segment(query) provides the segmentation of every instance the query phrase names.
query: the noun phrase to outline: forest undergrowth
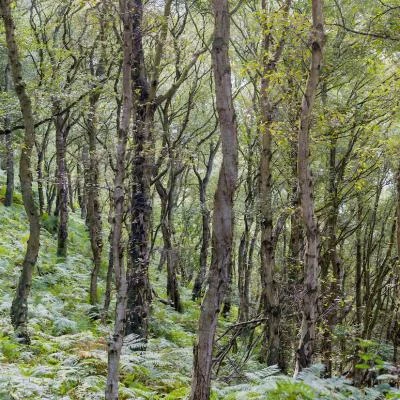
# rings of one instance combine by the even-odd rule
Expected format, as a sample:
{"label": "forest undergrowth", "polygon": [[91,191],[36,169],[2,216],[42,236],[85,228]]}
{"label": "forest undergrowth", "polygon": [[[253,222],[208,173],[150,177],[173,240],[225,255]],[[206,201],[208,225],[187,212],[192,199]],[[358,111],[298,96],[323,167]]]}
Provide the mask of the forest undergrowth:
{"label": "forest undergrowth", "polygon": [[[31,345],[19,344],[14,335],[9,316],[12,297],[20,271],[21,258],[28,235],[26,218],[19,193],[14,194],[14,207],[7,208],[3,206],[0,192],[0,219],[3,223],[0,228],[0,271],[3,281],[0,292],[0,400],[81,400],[103,399],[107,367],[106,343],[112,324],[103,324],[95,316],[88,300],[89,271],[91,264],[90,246],[85,224],[78,214],[71,214],[69,255],[65,260],[57,259],[54,219],[48,216],[42,217],[42,242],[29,305],[29,330],[31,334]],[[182,287],[184,313],[178,313],[164,302],[154,299],[150,325],[150,337],[147,345],[132,336],[126,338],[121,359],[121,399],[143,399],[160,400],[185,399],[189,392],[193,347],[199,313],[199,304],[191,301],[191,289]],[[400,392],[387,383],[396,377],[387,374],[379,376],[375,387],[362,390],[353,387],[343,378],[321,379],[322,367],[317,365],[301,373],[297,380],[279,373],[276,367],[266,368],[255,359],[247,360],[246,369],[232,373],[236,362],[234,353],[228,357],[222,365],[212,393],[213,400],[266,399],[274,400],[321,399],[400,399]],[[158,273],[155,263],[151,269],[154,293],[161,298],[166,298],[164,276]],[[229,318],[220,323],[220,333],[235,323],[237,310],[234,306]],[[99,287],[100,294],[104,287],[104,276],[107,270],[105,259]]]}

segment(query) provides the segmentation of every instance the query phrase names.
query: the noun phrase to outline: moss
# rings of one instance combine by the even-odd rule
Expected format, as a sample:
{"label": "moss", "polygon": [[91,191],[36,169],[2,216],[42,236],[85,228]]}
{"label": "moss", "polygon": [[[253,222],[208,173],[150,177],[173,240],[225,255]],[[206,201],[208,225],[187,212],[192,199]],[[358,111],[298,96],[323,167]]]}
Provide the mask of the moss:
{"label": "moss", "polygon": [[17,362],[19,357],[21,347],[22,346],[17,343],[10,339],[11,338],[2,337],[0,340],[0,350],[2,355],[7,361],[8,362],[13,362],[13,363]]}
{"label": "moss", "polygon": [[[23,205],[22,195],[18,192],[14,191],[13,196],[13,204],[16,205]],[[6,186],[4,185],[3,184],[0,188],[0,203],[4,204],[5,200],[6,190]]]}

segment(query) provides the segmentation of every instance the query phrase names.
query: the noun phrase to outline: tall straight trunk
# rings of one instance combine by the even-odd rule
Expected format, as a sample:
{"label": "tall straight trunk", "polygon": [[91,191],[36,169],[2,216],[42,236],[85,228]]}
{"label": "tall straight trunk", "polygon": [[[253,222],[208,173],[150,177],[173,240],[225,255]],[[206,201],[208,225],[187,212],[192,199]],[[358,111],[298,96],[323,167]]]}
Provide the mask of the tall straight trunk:
{"label": "tall straight trunk", "polygon": [[250,316],[250,294],[251,274],[253,267],[253,257],[257,239],[259,228],[257,224],[252,235],[250,231],[252,223],[245,222],[246,226],[240,241],[238,255],[238,289],[239,299],[238,322],[245,322],[249,320]]}
{"label": "tall straight trunk", "polygon": [[291,206],[293,210],[290,220],[291,220],[291,226],[289,242],[288,262],[289,266],[288,277],[290,283],[294,283],[298,282],[299,278],[298,274],[299,266],[302,262],[302,254],[304,242],[304,236],[300,204],[299,187],[297,173],[297,153],[298,155],[297,146],[297,140],[290,140],[290,157],[292,168],[292,174],[293,174],[291,186],[290,199]]}
{"label": "tall straight trunk", "polygon": [[89,292],[90,296],[90,303],[93,305],[98,303],[97,286],[98,277],[100,270],[103,245],[102,232],[101,206],[99,192],[99,161],[97,153],[97,132],[96,105],[100,94],[96,93],[89,97],[89,112],[87,120],[87,132],[89,140],[89,170],[87,175],[88,179],[88,200],[87,205],[89,232],[90,239],[93,258],[93,267],[91,273],[90,288]]}
{"label": "tall straight trunk", "polygon": [[69,130],[68,122],[69,116],[69,112],[64,115],[61,114],[61,105],[60,101],[56,99],[53,103],[54,108],[54,112],[58,114],[54,119],[56,134],[56,149],[57,179],[58,229],[57,256],[62,257],[67,257],[68,226],[68,213],[68,175],[66,158],[67,146],[67,138]]}
{"label": "tall straight trunk", "polygon": [[213,5],[215,22],[212,55],[215,84],[216,104],[219,120],[223,158],[214,199],[214,206],[212,236],[212,256],[207,290],[203,300],[199,322],[198,339],[194,349],[194,364],[190,400],[208,400],[210,396],[213,346],[219,312],[225,293],[229,278],[229,264],[232,257],[233,223],[233,199],[237,183],[238,165],[237,125],[232,96],[230,58],[229,60],[230,17],[228,0],[214,0]]}
{"label": "tall straight trunk", "polygon": [[154,163],[152,130],[154,122],[154,117],[157,105],[156,98],[161,68],[161,62],[168,31],[168,23],[171,11],[172,0],[166,0],[164,8],[164,13],[160,29],[160,33],[155,50],[153,69],[150,80],[146,72],[142,39],[143,0],[134,0],[134,39],[132,72],[133,88],[135,95],[135,108],[136,114],[134,119],[135,125],[133,131],[134,146],[132,185],[132,202],[130,255],[131,261],[127,276],[128,282],[128,308],[126,334],[135,333],[147,339],[149,311],[151,299],[151,291],[148,272],[150,253],[150,236],[152,205],[150,189]]}
{"label": "tall straight trunk", "polygon": [[44,152],[38,149],[38,146],[37,149],[37,154],[38,158],[36,170],[38,183],[38,189],[39,209],[40,215],[43,215],[45,204],[44,196],[43,179],[43,168],[44,156]]}
{"label": "tall straight trunk", "polygon": [[[97,105],[100,98],[100,88],[93,85],[96,90],[91,93],[89,97],[89,110],[86,123],[89,142],[90,174],[89,173],[90,185],[88,194],[89,228],[89,232],[93,258],[93,266],[91,274],[90,291],[90,303],[95,305],[98,301],[97,294],[97,287],[98,277],[101,267],[101,263],[103,246],[101,209],[99,179],[99,159],[97,151],[98,130],[97,123]],[[99,79],[105,74],[105,67],[106,51],[105,47],[106,39],[106,17],[108,10],[108,6],[107,2],[103,2],[100,10],[99,21],[100,29],[99,40],[102,45],[100,59],[95,70],[93,59],[90,60],[90,67],[91,73],[95,78]],[[110,282],[111,281],[107,281],[107,290]]]}
{"label": "tall straight trunk", "polygon": [[5,138],[6,150],[6,189],[4,205],[8,207],[12,206],[13,201],[14,185],[14,158],[13,141],[13,137],[12,133],[7,133]]}
{"label": "tall straight trunk", "polygon": [[320,75],[324,43],[323,0],[312,0],[312,17],[313,23],[311,39],[312,58],[310,70],[306,87],[302,101],[300,120],[300,126],[298,134],[298,173],[301,210],[306,233],[306,243],[304,265],[304,272],[302,310],[302,320],[300,332],[300,338],[296,355],[296,363],[295,374],[311,365],[313,361],[316,333],[316,325],[318,313],[319,289],[319,235],[314,206],[312,177],[309,158],[310,154],[309,137],[311,122],[311,117]]}
{"label": "tall straight trunk", "polygon": [[123,26],[123,51],[122,84],[123,97],[122,104],[122,113],[118,131],[118,142],[116,152],[116,168],[114,184],[113,203],[114,212],[112,246],[113,264],[115,276],[116,293],[116,307],[114,332],[109,339],[108,344],[108,360],[107,379],[105,393],[105,400],[118,400],[119,370],[119,364],[124,335],[126,319],[127,295],[127,284],[123,258],[122,244],[121,244],[125,198],[124,184],[126,164],[126,145],[129,131],[132,112],[132,101],[131,70],[133,51],[133,37],[134,21],[133,17],[134,7],[134,2],[131,0],[120,0],[120,15]]}
{"label": "tall straight trunk", "polygon": [[[325,325],[322,348],[323,348],[323,362],[325,366],[325,377],[331,377],[333,366],[332,360],[333,342],[333,332],[337,324],[340,320],[339,303],[338,299],[342,298],[342,261],[338,253],[337,226],[339,212],[338,183],[340,177],[337,178],[337,164],[336,160],[337,146],[337,136],[331,133],[329,164],[328,195],[329,210],[326,224],[328,240],[327,241],[326,260],[323,275],[324,280],[328,283],[326,288],[327,292],[325,297],[328,301],[328,310],[325,314]],[[330,279],[329,270],[333,273]]]}
{"label": "tall straight trunk", "polygon": [[150,89],[144,65],[144,53],[142,41],[142,29],[143,5],[142,0],[134,0],[134,6],[133,57],[132,72],[134,99],[134,106],[136,113],[134,118],[133,137],[134,141],[133,160],[131,210],[130,261],[127,273],[128,293],[126,335],[134,333],[146,339],[148,334],[148,323],[151,294],[148,272],[150,253],[150,228],[152,211],[150,190],[152,171],[152,164],[151,155],[152,151],[151,132],[155,110],[154,99],[150,97]]}
{"label": "tall straight trunk", "polygon": [[[12,132],[8,132],[5,137],[5,141],[6,167],[6,189],[4,206],[8,207],[12,206],[13,201],[14,185],[14,158],[13,141],[13,137]],[[5,72],[5,90],[8,91],[10,90],[10,69],[8,65]],[[6,115],[4,123],[6,129],[10,127],[10,116]]]}
{"label": "tall straight trunk", "polygon": [[361,330],[362,318],[362,236],[362,225],[361,227],[362,219],[362,202],[361,195],[359,192],[357,195],[357,215],[356,246],[356,266],[355,289],[356,317],[357,328]]}
{"label": "tall straight trunk", "polygon": [[[263,20],[262,28],[263,32],[262,49],[262,61],[263,67],[261,80],[260,101],[260,121],[261,147],[260,172],[260,210],[261,244],[260,250],[261,264],[260,270],[262,291],[261,298],[264,316],[268,321],[265,326],[265,337],[261,357],[268,365],[278,365],[283,368],[282,354],[280,340],[280,331],[281,309],[275,269],[275,243],[273,231],[272,196],[272,172],[271,168],[272,148],[272,141],[273,105],[269,94],[271,73],[275,71],[283,50],[284,39],[281,40],[273,57],[269,57],[270,46],[272,39],[268,22],[266,0],[262,0]],[[287,1],[285,8],[286,15],[292,1]]]}
{"label": "tall straight trunk", "polygon": [[70,208],[73,213],[75,212],[74,201],[74,188],[72,180],[72,174],[71,170],[67,167],[67,171],[68,187],[68,198],[69,206]]}
{"label": "tall straight trunk", "polygon": [[90,170],[89,154],[89,150],[88,146],[83,146],[82,153],[83,178],[83,185],[81,193],[80,203],[81,213],[81,218],[88,224],[88,185]]}
{"label": "tall straight trunk", "polygon": [[31,99],[27,93],[25,83],[22,77],[22,69],[18,47],[15,36],[15,26],[11,12],[11,4],[10,0],[0,0],[0,8],[1,14],[4,24],[8,54],[15,90],[18,97],[23,118],[25,132],[23,145],[20,158],[19,172],[22,196],[25,210],[29,221],[29,238],[15,297],[13,300],[11,310],[11,321],[22,342],[29,343],[30,341],[27,329],[28,297],[30,292],[32,280],[32,273],[37,260],[40,243],[40,219],[38,210],[35,203],[32,187],[31,155],[35,144],[35,130]]}
{"label": "tall straight trunk", "polygon": [[[261,298],[264,316],[268,321],[265,326],[265,338],[261,358],[269,365],[276,365],[283,366],[280,341],[280,330],[281,308],[279,302],[279,294],[275,277],[275,247],[273,229],[272,198],[272,173],[271,169],[272,147],[272,135],[271,131],[273,120],[273,106],[270,96],[270,75],[275,71],[283,50],[284,36],[278,46],[273,57],[268,56],[272,39],[267,16],[267,5],[265,0],[262,0],[262,8],[264,15],[262,27],[263,32],[262,49],[262,62],[263,66],[260,95],[260,120],[261,146],[260,179],[261,246],[260,250],[261,262],[261,279],[262,289]],[[285,9],[287,15],[291,2],[287,1]]]}
{"label": "tall straight trunk", "polygon": [[[110,250],[109,248],[108,264],[106,280],[106,285],[104,297],[104,303],[102,313],[102,321],[104,324],[107,320],[109,312],[109,307],[111,302],[112,280],[114,268],[113,265],[112,240],[113,236],[113,228],[111,227],[109,235],[109,244]],[[112,209],[110,209],[110,214],[112,214]]]}

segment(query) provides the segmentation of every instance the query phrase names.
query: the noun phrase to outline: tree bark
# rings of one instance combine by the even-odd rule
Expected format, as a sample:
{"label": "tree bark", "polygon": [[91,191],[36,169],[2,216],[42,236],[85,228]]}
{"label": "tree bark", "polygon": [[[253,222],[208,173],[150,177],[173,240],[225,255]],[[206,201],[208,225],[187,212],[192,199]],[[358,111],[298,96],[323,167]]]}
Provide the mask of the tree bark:
{"label": "tree bark", "polygon": [[23,77],[19,51],[15,35],[15,26],[11,11],[11,0],[0,0],[0,8],[1,14],[4,24],[8,54],[15,90],[19,101],[24,123],[25,134],[24,135],[24,145],[21,152],[19,170],[21,189],[24,206],[29,222],[29,238],[15,297],[13,300],[11,310],[11,320],[17,334],[23,342],[28,343],[30,342],[27,326],[28,298],[31,287],[33,270],[37,260],[40,243],[40,220],[39,213],[34,200],[34,196],[32,188],[32,180],[31,157],[35,142],[35,133],[34,120],[31,100],[26,90],[26,86]]}
{"label": "tree bark", "polygon": [[97,153],[97,130],[96,107],[99,96],[98,92],[90,96],[89,101],[89,111],[87,119],[87,131],[89,142],[89,170],[87,176],[87,190],[88,195],[87,210],[90,240],[93,258],[93,267],[91,272],[90,289],[90,302],[93,306],[98,303],[97,286],[98,276],[100,271],[103,245],[102,230],[101,208],[99,192],[99,161]]}
{"label": "tree bark", "polygon": [[53,102],[54,113],[58,115],[54,119],[56,134],[56,151],[57,175],[58,223],[57,257],[67,257],[68,226],[68,179],[68,175],[66,159],[67,145],[67,138],[69,131],[68,121],[69,117],[69,113],[66,115],[59,114],[62,109],[61,103],[57,98]]}
{"label": "tree bark", "polygon": [[175,193],[176,179],[183,170],[183,169],[176,170],[173,157],[170,161],[170,168],[168,184],[168,189],[165,189],[159,179],[156,183],[156,188],[161,200],[161,228],[164,245],[164,251],[166,255],[167,269],[167,293],[168,297],[176,311],[180,312],[184,311],[181,303],[177,273],[178,256],[173,244],[173,214],[175,202]]}
{"label": "tree bark", "polygon": [[150,191],[152,171],[151,151],[152,153],[151,132],[155,110],[154,99],[150,97],[150,87],[146,74],[144,62],[144,53],[142,41],[142,29],[143,7],[142,0],[134,0],[134,6],[133,57],[132,72],[134,99],[136,114],[134,120],[133,137],[134,141],[132,183],[130,253],[130,261],[127,275],[128,285],[128,298],[126,335],[134,333],[146,339],[148,334],[148,321],[151,296],[151,291],[148,274],[150,251],[149,240],[152,209]]}
{"label": "tree bark", "polygon": [[310,156],[309,135],[311,123],[311,117],[321,70],[324,41],[323,0],[312,0],[312,15],[313,25],[311,33],[311,41],[312,57],[310,70],[307,83],[302,102],[300,121],[300,126],[298,134],[298,161],[297,166],[300,194],[300,201],[304,226],[306,231],[306,243],[304,265],[304,289],[302,305],[302,320],[300,332],[300,339],[296,355],[296,361],[295,374],[312,364],[314,352],[318,311],[319,291],[319,233],[314,209],[313,188],[309,157]]}
{"label": "tree bark", "polygon": [[121,241],[122,235],[123,219],[125,200],[125,193],[124,184],[126,164],[125,160],[126,156],[126,145],[129,131],[132,112],[132,100],[131,71],[133,51],[134,8],[134,4],[132,0],[120,0],[120,15],[123,26],[123,58],[122,77],[123,99],[121,120],[118,131],[118,142],[116,152],[117,156],[114,186],[113,206],[114,210],[112,246],[113,263],[114,269],[116,290],[117,294],[114,333],[109,339],[108,346],[108,362],[107,379],[105,393],[105,400],[118,400],[119,370],[119,364],[124,335],[126,320],[127,296],[127,287],[126,274],[123,259],[123,254]]}
{"label": "tree bark", "polygon": [[[284,43],[284,35],[274,53],[273,58],[269,56],[272,39],[267,16],[267,8],[266,1],[262,0],[263,20],[262,29],[263,33],[262,50],[262,71],[260,95],[260,121],[261,147],[260,172],[260,211],[261,245],[260,249],[261,265],[260,269],[262,290],[261,299],[264,315],[266,319],[264,344],[261,353],[261,359],[269,365],[277,365],[283,367],[283,360],[280,341],[281,310],[278,287],[276,280],[275,261],[275,241],[273,229],[272,196],[272,170],[271,166],[272,152],[272,126],[274,119],[274,107],[269,93],[271,75],[277,68],[277,64],[282,54]],[[290,0],[285,4],[285,11],[287,15],[291,2]]]}
{"label": "tree bark", "polygon": [[[13,135],[11,131],[5,135],[5,145],[6,149],[5,153],[6,157],[6,189],[4,205],[8,207],[12,206],[13,201],[14,187],[14,158],[13,139]],[[8,65],[7,65],[5,73],[5,91],[10,91],[10,69]],[[7,130],[10,126],[10,116],[6,115],[4,125]]]}
{"label": "tree bark", "polygon": [[202,305],[199,321],[198,340],[194,350],[194,364],[190,400],[208,400],[210,396],[211,384],[212,355],[218,316],[229,278],[229,265],[231,259],[233,232],[233,198],[236,188],[238,169],[237,165],[238,159],[237,128],[232,96],[231,73],[229,54],[230,26],[230,18],[228,0],[213,0],[215,22],[212,55],[215,84],[216,102],[221,135],[223,158],[214,199],[214,206],[212,236],[212,256],[207,290]]}
{"label": "tree bark", "polygon": [[210,145],[210,152],[206,167],[206,172],[204,177],[201,177],[196,167],[193,167],[196,176],[198,180],[199,188],[199,197],[202,219],[202,237],[200,253],[199,266],[200,268],[195,280],[192,293],[192,300],[195,301],[201,298],[203,289],[204,282],[206,277],[208,256],[211,236],[210,223],[211,221],[210,212],[207,205],[207,190],[213,167],[215,156],[221,143],[218,140],[218,143],[214,145]]}

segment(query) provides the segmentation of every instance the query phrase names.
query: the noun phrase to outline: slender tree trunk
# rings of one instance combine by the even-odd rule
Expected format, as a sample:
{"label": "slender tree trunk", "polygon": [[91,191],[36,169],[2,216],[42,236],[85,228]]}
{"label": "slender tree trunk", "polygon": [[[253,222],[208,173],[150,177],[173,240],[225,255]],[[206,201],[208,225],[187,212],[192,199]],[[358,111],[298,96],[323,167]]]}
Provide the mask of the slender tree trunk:
{"label": "slender tree trunk", "polygon": [[[10,132],[5,135],[6,159],[6,189],[4,206],[8,207],[12,206],[13,201],[14,185],[14,157],[13,140],[13,136],[11,132]],[[5,90],[8,91],[10,90],[10,69],[8,65],[5,72]],[[6,129],[10,127],[10,117],[7,115],[5,118],[4,124]]]}
{"label": "slender tree trunk", "polygon": [[249,230],[246,225],[245,230],[242,234],[241,239],[239,244],[238,255],[238,287],[239,303],[238,322],[244,322],[249,320],[250,303],[249,292],[249,286],[246,278],[248,267],[248,252],[250,239],[249,236]]}
{"label": "slender tree trunk", "polygon": [[202,218],[202,240],[200,252],[199,271],[196,277],[193,288],[192,295],[192,300],[195,301],[201,298],[202,294],[203,285],[206,277],[207,268],[208,254],[211,236],[210,223],[211,218],[210,216],[210,212],[208,209],[206,199],[206,188],[202,179],[200,179],[199,186],[199,193],[200,203]]}
{"label": "slender tree trunk", "polygon": [[112,241],[113,233],[113,228],[111,228],[109,238],[110,248],[108,262],[108,266],[106,280],[106,285],[104,299],[104,304],[102,314],[102,320],[104,324],[107,320],[109,312],[109,307],[111,302],[112,280],[114,267],[113,269]]}
{"label": "slender tree trunk", "polygon": [[194,171],[198,180],[199,188],[199,197],[202,219],[202,239],[200,253],[200,268],[195,280],[192,295],[192,300],[195,301],[201,298],[203,289],[204,282],[206,277],[208,256],[211,236],[210,224],[211,220],[210,212],[207,205],[207,189],[213,167],[215,156],[221,143],[218,140],[218,143],[214,145],[210,145],[210,152],[206,168],[206,173],[203,179],[199,173],[195,166]]}
{"label": "slender tree trunk", "polygon": [[297,351],[295,374],[312,364],[314,352],[316,333],[316,325],[318,313],[319,289],[319,233],[314,209],[313,188],[309,159],[310,153],[309,136],[311,117],[321,70],[324,36],[323,7],[322,0],[312,0],[312,13],[313,25],[311,38],[312,58],[310,71],[302,103],[298,136],[298,172],[301,208],[306,234],[306,244],[304,266],[304,288],[302,310],[302,322],[300,332],[300,339]]}
{"label": "slender tree trunk", "polygon": [[38,183],[38,189],[39,209],[40,215],[43,215],[45,204],[44,198],[43,177],[43,167],[44,157],[44,153],[41,149],[37,151],[38,159],[36,171],[37,175]]}
{"label": "slender tree trunk", "polygon": [[67,143],[67,139],[69,128],[68,123],[69,115],[61,115],[61,106],[60,101],[56,99],[54,102],[54,112],[59,114],[54,118],[56,133],[56,151],[57,173],[57,186],[58,190],[57,194],[58,202],[58,231],[57,256],[62,257],[67,257],[68,225],[68,175],[66,159]]}
{"label": "slender tree trunk", "polygon": [[[284,45],[284,35],[272,58],[269,54],[272,39],[268,21],[266,0],[262,0],[263,20],[262,28],[263,32],[262,50],[262,60],[263,68],[261,80],[260,101],[260,120],[261,146],[260,173],[260,207],[261,245],[260,249],[261,263],[261,282],[262,288],[261,299],[265,318],[269,321],[265,324],[265,337],[261,357],[268,365],[278,365],[283,368],[283,360],[280,341],[281,310],[278,287],[276,280],[275,261],[275,241],[273,229],[272,198],[272,170],[271,166],[272,152],[272,129],[274,106],[271,101],[270,88],[270,76],[276,70],[278,61],[281,57]],[[288,0],[285,6],[285,11],[287,15],[292,1]]]}
{"label": "slender tree trunk", "polygon": [[231,260],[233,233],[233,198],[237,181],[237,166],[238,154],[236,118],[232,99],[231,72],[229,56],[230,22],[228,0],[214,0],[213,4],[215,21],[212,54],[217,108],[221,133],[223,158],[214,199],[214,207],[212,237],[212,256],[207,290],[203,300],[199,321],[198,340],[194,350],[194,364],[190,400],[208,400],[210,396],[213,346],[219,311],[224,297],[229,278],[229,264]]}
{"label": "slender tree trunk", "polygon": [[70,208],[73,214],[75,212],[74,201],[74,189],[72,179],[72,174],[69,168],[67,166],[67,170],[68,188],[68,203]]}
{"label": "slender tree trunk", "polygon": [[121,245],[125,197],[124,182],[126,165],[125,161],[126,153],[126,146],[130,125],[130,121],[132,113],[132,102],[131,69],[133,53],[133,37],[134,21],[133,16],[134,8],[134,4],[132,0],[121,0],[120,5],[120,11],[123,27],[123,56],[122,79],[123,100],[121,121],[119,125],[118,136],[116,168],[113,199],[114,207],[113,233],[112,244],[113,264],[114,268],[116,289],[117,294],[114,333],[109,339],[108,346],[108,361],[107,380],[105,392],[105,400],[118,400],[119,370],[119,364],[124,335],[126,319],[127,295],[127,287],[126,274],[123,261],[122,243]]}
{"label": "slender tree trunk", "polygon": [[1,14],[4,24],[8,54],[15,90],[19,101],[25,128],[24,143],[21,153],[19,169],[22,196],[25,210],[29,221],[29,225],[30,229],[26,252],[22,267],[22,272],[18,284],[16,294],[12,303],[11,312],[11,321],[22,342],[29,343],[30,341],[27,329],[28,299],[31,287],[33,270],[37,260],[40,243],[40,219],[38,210],[34,201],[34,196],[32,188],[32,180],[31,157],[35,142],[35,133],[34,122],[31,99],[27,93],[25,83],[22,77],[22,69],[18,47],[15,36],[15,26],[11,11],[10,0],[0,0],[0,8]]}
{"label": "slender tree trunk", "polygon": [[[325,298],[328,300],[327,304],[328,310],[325,314],[325,329],[323,337],[323,360],[325,367],[325,377],[331,377],[333,366],[332,360],[333,342],[333,332],[337,323],[339,322],[339,300],[342,296],[341,286],[342,270],[342,261],[339,255],[337,245],[337,236],[336,234],[339,209],[338,190],[338,182],[336,178],[337,167],[336,165],[337,137],[331,132],[330,148],[329,167],[328,194],[329,212],[326,224],[328,240],[327,241],[327,261],[326,259],[327,270],[324,271],[323,276],[327,284],[327,292]],[[332,276],[330,278],[329,270],[331,266]]]}
{"label": "slender tree trunk", "polygon": [[81,218],[85,220],[86,225],[88,225],[89,218],[88,211],[89,206],[88,201],[89,191],[89,187],[90,177],[89,179],[90,171],[89,150],[88,146],[84,145],[82,151],[82,155],[83,177],[83,185],[81,199],[80,204],[81,202]]}
{"label": "slender tree trunk", "polygon": [[6,150],[6,189],[4,206],[8,207],[12,206],[13,201],[14,185],[14,158],[13,141],[13,137],[12,133],[8,133],[5,138]]}
{"label": "slender tree trunk", "polygon": [[89,139],[89,160],[90,168],[88,174],[88,215],[89,233],[93,258],[93,267],[91,272],[90,289],[90,303],[93,305],[98,302],[97,287],[98,276],[101,268],[101,262],[103,245],[102,232],[101,206],[99,192],[99,160],[97,154],[97,142],[96,107],[99,96],[97,93],[89,97],[90,106],[87,121],[87,131]]}
{"label": "slender tree trunk", "polygon": [[295,283],[299,281],[299,267],[302,263],[302,257],[304,241],[304,237],[300,203],[299,188],[297,173],[297,153],[298,155],[297,146],[297,140],[290,140],[291,153],[290,158],[291,160],[293,176],[291,187],[290,201],[293,211],[291,215],[291,226],[289,242],[289,253],[288,262],[289,266],[288,277],[289,283]]}

